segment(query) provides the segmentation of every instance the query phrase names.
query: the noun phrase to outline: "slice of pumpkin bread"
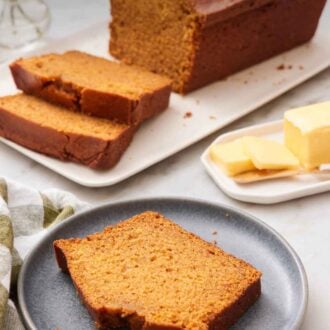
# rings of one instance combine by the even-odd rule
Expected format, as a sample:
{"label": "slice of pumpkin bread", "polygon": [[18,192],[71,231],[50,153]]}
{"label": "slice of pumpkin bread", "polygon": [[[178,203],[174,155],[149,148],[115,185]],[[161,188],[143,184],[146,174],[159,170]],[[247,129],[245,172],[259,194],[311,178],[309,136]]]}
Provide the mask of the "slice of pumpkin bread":
{"label": "slice of pumpkin bread", "polygon": [[247,263],[228,254],[219,248],[186,231],[160,214],[149,211],[133,217],[114,226],[107,227],[101,232],[82,238],[58,240],[53,243],[59,268],[69,273],[80,296],[99,328],[106,329],[121,327],[127,327],[134,329],[225,329],[236,322],[239,318],[258,298],[261,292],[261,273]]}
{"label": "slice of pumpkin bread", "polygon": [[78,51],[70,51],[63,54],[52,54],[18,60],[10,65],[13,77],[18,88],[29,94],[35,95],[53,103],[62,105],[71,109],[96,116],[132,124],[138,123],[164,110],[168,107],[171,88],[169,79],[140,68],[114,62]]}
{"label": "slice of pumpkin bread", "polygon": [[111,168],[117,163],[133,138],[136,127],[123,124],[100,118],[91,117],[80,113],[76,113],[59,106],[53,105],[32,96],[22,94],[18,94],[13,96],[0,97],[0,136],[10,140],[35,151],[58,158],[62,160],[69,160],[84,164],[92,168],[101,169]]}

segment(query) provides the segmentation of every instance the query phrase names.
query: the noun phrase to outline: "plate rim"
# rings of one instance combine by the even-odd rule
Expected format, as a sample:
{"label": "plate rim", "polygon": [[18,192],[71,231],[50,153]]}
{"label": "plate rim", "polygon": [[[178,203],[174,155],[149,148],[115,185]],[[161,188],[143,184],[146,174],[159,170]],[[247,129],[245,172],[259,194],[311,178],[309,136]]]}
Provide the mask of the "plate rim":
{"label": "plate rim", "polygon": [[95,212],[99,212],[109,208],[142,203],[173,203],[184,202],[190,204],[198,204],[204,207],[220,208],[226,212],[242,216],[255,225],[269,232],[288,252],[298,271],[302,286],[302,298],[294,321],[292,325],[292,329],[299,330],[305,318],[308,303],[309,293],[308,278],[303,264],[298,254],[285,238],[279,232],[262,220],[246,211],[240,208],[231,206],[225,204],[198,198],[191,198],[166,196],[164,197],[126,199],[115,202],[106,202],[68,217],[67,219],[51,228],[31,250],[26,257],[20,270],[17,285],[17,292],[19,305],[19,309],[21,313],[23,324],[30,330],[38,330],[33,321],[29,313],[24,294],[24,280],[26,276],[29,263],[35,253],[39,250],[40,246],[52,236],[54,232],[59,231],[68,224],[74,221],[78,221],[81,216],[91,215]]}

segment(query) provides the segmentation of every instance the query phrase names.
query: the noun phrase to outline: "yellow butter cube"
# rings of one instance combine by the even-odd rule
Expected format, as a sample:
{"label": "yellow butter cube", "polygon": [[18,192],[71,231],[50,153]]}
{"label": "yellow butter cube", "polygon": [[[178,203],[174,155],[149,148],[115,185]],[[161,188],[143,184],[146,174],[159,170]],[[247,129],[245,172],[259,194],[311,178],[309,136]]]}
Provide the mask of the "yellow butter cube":
{"label": "yellow butter cube", "polygon": [[321,166],[319,165],[330,163],[330,102],[323,102],[325,103],[316,104],[287,111],[284,117],[284,124],[285,144],[299,159],[303,166],[307,168],[313,168]]}
{"label": "yellow butter cube", "polygon": [[252,162],[250,158],[245,154],[243,147],[242,140],[238,139],[231,142],[225,143],[221,143],[213,145],[210,149],[209,154],[211,158],[218,166],[222,168],[225,173],[230,176],[234,176],[240,173],[250,171],[256,169]]}
{"label": "yellow butter cube", "polygon": [[243,143],[245,153],[249,156],[253,163],[256,168],[260,170],[274,170],[293,169],[299,167],[299,160],[295,157],[291,151],[282,144],[278,142],[269,140],[262,138],[249,136],[251,137],[243,137],[242,141]]}

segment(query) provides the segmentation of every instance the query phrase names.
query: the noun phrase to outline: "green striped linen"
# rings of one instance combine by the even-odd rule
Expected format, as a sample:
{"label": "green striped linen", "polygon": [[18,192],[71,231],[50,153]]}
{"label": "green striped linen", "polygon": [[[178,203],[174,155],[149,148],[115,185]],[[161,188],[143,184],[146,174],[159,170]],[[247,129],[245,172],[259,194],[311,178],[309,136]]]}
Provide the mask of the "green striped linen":
{"label": "green striped linen", "polygon": [[10,298],[10,290],[16,291],[15,288],[20,267],[24,259],[33,246],[40,240],[51,227],[64,220],[75,213],[83,211],[89,208],[88,204],[80,201],[70,193],[52,189],[41,192],[34,189],[0,177],[0,329],[9,330],[25,330],[21,321],[15,305]]}

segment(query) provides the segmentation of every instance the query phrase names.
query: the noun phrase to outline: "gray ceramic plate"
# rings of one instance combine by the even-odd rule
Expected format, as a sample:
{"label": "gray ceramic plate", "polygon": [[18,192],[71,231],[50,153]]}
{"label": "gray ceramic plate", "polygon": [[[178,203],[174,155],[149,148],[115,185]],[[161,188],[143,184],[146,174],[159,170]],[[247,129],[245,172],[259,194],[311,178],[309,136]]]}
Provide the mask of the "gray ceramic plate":
{"label": "gray ceramic plate", "polygon": [[58,238],[80,237],[101,230],[106,226],[146,210],[153,210],[161,212],[188,230],[197,234],[206,240],[215,240],[224,250],[249,262],[263,272],[262,285],[262,295],[258,302],[245,314],[233,329],[277,329],[297,329],[302,322],[307,302],[307,279],[302,265],[296,254],[284,239],[267,225],[256,219],[239,211],[224,206],[212,204],[206,202],[178,199],[150,199],[144,200],[132,201],[106,205],[72,217],[52,230],[35,248],[28,257],[21,271],[18,286],[19,300],[24,320],[28,328],[44,330],[50,329],[73,330],[83,330],[94,329],[94,325],[87,312],[78,299],[70,278],[59,270],[56,264],[52,247],[52,242]]}

